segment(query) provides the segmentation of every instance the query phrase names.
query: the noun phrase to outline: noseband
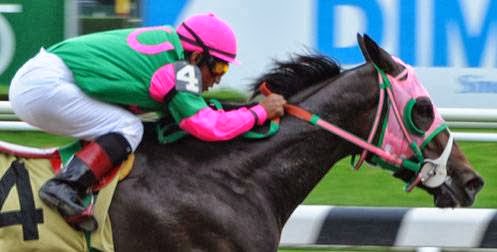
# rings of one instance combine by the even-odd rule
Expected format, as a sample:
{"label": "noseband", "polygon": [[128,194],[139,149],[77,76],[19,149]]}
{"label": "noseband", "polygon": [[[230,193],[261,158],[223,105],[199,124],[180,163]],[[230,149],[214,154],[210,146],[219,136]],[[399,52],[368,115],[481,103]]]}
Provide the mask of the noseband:
{"label": "noseband", "polygon": [[[309,112],[300,107],[289,104],[284,105],[286,113],[324,129],[364,149],[355,165],[355,169],[359,168],[370,152],[372,155],[371,160],[373,164],[394,172],[405,168],[415,173],[416,177],[406,185],[405,190],[409,192],[419,183],[432,188],[440,186],[446,181],[447,171],[447,162],[451,152],[453,143],[453,138],[440,114],[433,108],[435,117],[429,129],[425,132],[416,128],[410,116],[417,97],[429,97],[427,92],[417,79],[412,68],[398,59],[394,59],[405,67],[404,71],[394,77],[388,75],[376,65],[374,66],[378,74],[378,79],[380,90],[378,106],[373,126],[366,141],[348,132],[333,124],[320,119],[318,115]],[[436,159],[425,158],[422,151],[438,134],[445,130],[449,133],[449,138],[442,154]],[[387,113],[383,120],[380,137],[376,146],[372,143],[378,131],[381,118],[383,111],[383,107],[387,107]],[[304,92],[306,99],[326,85],[320,85]],[[261,93],[268,96],[271,92],[264,82],[260,88]],[[387,101],[389,106],[384,106]],[[298,98],[303,97],[299,93]],[[296,99],[290,99],[291,103]]]}

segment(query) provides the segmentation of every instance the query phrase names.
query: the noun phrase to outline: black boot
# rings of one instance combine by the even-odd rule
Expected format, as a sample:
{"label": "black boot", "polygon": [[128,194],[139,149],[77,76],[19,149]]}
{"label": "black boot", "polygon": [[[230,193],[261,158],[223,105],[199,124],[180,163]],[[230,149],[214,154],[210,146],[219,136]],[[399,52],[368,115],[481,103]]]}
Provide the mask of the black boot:
{"label": "black boot", "polygon": [[[49,180],[40,188],[39,195],[42,200],[49,206],[58,210],[61,215],[65,218],[70,218],[74,216],[80,216],[89,211],[88,207],[92,207],[91,205],[87,205],[83,202],[84,198],[88,196],[87,188],[97,182],[96,178],[91,171],[82,160],[75,156],[70,162],[65,169],[61,171],[53,178]],[[95,220],[88,219],[83,226],[75,225],[74,223],[70,223],[73,227],[87,231],[94,231],[98,226]]]}
{"label": "black boot", "polygon": [[98,181],[114,168],[121,164],[131,151],[131,149],[126,139],[119,134],[112,133],[97,138],[97,140],[86,145],[79,151],[75,155],[68,165],[53,178],[49,180],[40,188],[39,195],[44,202],[51,207],[57,209],[70,225],[77,229],[87,231],[93,231],[99,226],[92,214],[93,204],[84,204],[84,198],[88,196],[90,192],[90,188],[98,183]]}

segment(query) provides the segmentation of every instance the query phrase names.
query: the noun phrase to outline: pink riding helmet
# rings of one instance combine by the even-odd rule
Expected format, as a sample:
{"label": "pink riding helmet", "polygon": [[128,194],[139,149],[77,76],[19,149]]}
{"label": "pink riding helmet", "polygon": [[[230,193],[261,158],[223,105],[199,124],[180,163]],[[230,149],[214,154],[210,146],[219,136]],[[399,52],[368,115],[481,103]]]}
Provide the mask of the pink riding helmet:
{"label": "pink riding helmet", "polygon": [[236,59],[237,45],[235,34],[227,23],[211,13],[206,14],[199,14],[188,17],[176,30],[180,37],[183,48],[187,51],[195,51],[202,52],[207,50],[210,55],[230,63],[240,64]]}

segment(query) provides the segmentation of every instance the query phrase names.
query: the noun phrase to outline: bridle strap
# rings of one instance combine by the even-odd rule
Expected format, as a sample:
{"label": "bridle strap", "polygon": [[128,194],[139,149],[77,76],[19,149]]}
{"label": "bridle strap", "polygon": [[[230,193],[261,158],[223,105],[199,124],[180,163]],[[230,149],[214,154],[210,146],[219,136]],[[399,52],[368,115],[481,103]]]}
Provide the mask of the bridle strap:
{"label": "bridle strap", "polygon": [[[378,82],[380,85],[380,89],[379,100],[377,109],[372,127],[367,142],[371,144],[373,141],[378,129],[383,109],[385,98],[385,90],[386,86],[384,84],[383,79],[384,77],[378,67],[374,65],[378,73]],[[363,150],[358,161],[354,164],[354,170],[358,170],[362,165],[366,159],[368,152],[367,150]],[[399,79],[404,77],[407,73],[407,68],[406,68],[398,74],[394,79]]]}
{"label": "bridle strap", "polygon": [[[299,119],[307,122],[311,122],[311,117],[312,119],[313,114],[295,105],[289,104],[285,104],[284,106],[285,112]],[[264,81],[261,85],[259,89],[261,93],[265,96],[272,94],[272,92],[267,86],[267,82]]]}
{"label": "bridle strap", "polygon": [[[373,141],[379,127],[379,125],[384,105],[385,97],[385,91],[381,84],[380,86],[380,90],[378,106],[376,112],[374,122],[368,137],[367,142],[371,145]],[[354,170],[358,170],[364,162],[365,161],[368,154],[368,150],[364,149],[361,154],[359,160],[355,163],[354,168]],[[379,82],[377,83],[381,83],[381,76],[382,75],[378,74]]]}
{"label": "bridle strap", "polygon": [[[419,163],[423,163],[424,159],[420,149],[413,140],[406,127],[403,122],[401,114],[399,110],[397,100],[392,90],[392,85],[390,79],[383,70],[381,70],[375,63],[374,66],[378,73],[381,77],[381,81],[379,82],[382,88],[386,89],[387,97],[391,102],[390,104],[395,118],[401,130],[401,131],[415,156],[418,160]],[[407,68],[406,68],[394,77],[394,79],[398,80],[402,78],[408,74]]]}
{"label": "bridle strap", "polygon": [[[299,119],[320,127],[344,139],[349,142],[354,144],[382,158],[387,162],[398,167],[403,166],[409,169],[418,169],[419,165],[409,160],[401,158],[391,154],[376,146],[371,144],[360,138],[344,130],[339,127],[321,119],[317,115],[313,114],[306,110],[298,106],[289,104],[285,104],[284,106],[286,113]],[[266,82],[263,82],[260,87],[261,94],[268,95],[272,94],[268,87]]]}
{"label": "bridle strap", "polygon": [[[402,122],[402,117],[398,108],[396,99],[393,93],[391,88],[388,88],[391,86],[390,81],[388,77],[375,63],[374,66],[379,74],[381,75],[383,81],[379,82],[382,83],[388,82],[387,83],[382,85],[387,85],[386,90],[389,100],[390,98],[394,114],[398,122],[402,132],[408,143],[412,143],[413,142],[411,137],[406,128]],[[405,74],[403,70],[398,76]]]}

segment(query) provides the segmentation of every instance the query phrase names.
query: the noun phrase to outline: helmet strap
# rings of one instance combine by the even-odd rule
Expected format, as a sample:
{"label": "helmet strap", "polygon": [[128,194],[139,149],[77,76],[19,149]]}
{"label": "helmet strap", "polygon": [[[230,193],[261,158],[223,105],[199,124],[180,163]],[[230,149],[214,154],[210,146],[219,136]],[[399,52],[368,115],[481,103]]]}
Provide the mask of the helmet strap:
{"label": "helmet strap", "polygon": [[186,41],[187,42],[195,44],[200,46],[203,50],[203,56],[199,64],[204,61],[205,61],[206,56],[210,56],[209,51],[210,50],[201,39],[187,24],[183,22],[182,25],[195,39],[195,41],[192,40],[180,34],[178,34],[181,39]]}
{"label": "helmet strap", "polygon": [[182,26],[196,39],[194,40],[193,40],[178,33],[179,38],[182,40],[189,43],[200,46],[203,50],[205,55],[209,57],[204,57],[207,58],[213,58],[210,53],[210,51],[214,51],[221,54],[225,55],[229,57],[235,58],[237,54],[232,54],[215,48],[211,48],[207,46],[197,34],[184,22],[180,25]]}

